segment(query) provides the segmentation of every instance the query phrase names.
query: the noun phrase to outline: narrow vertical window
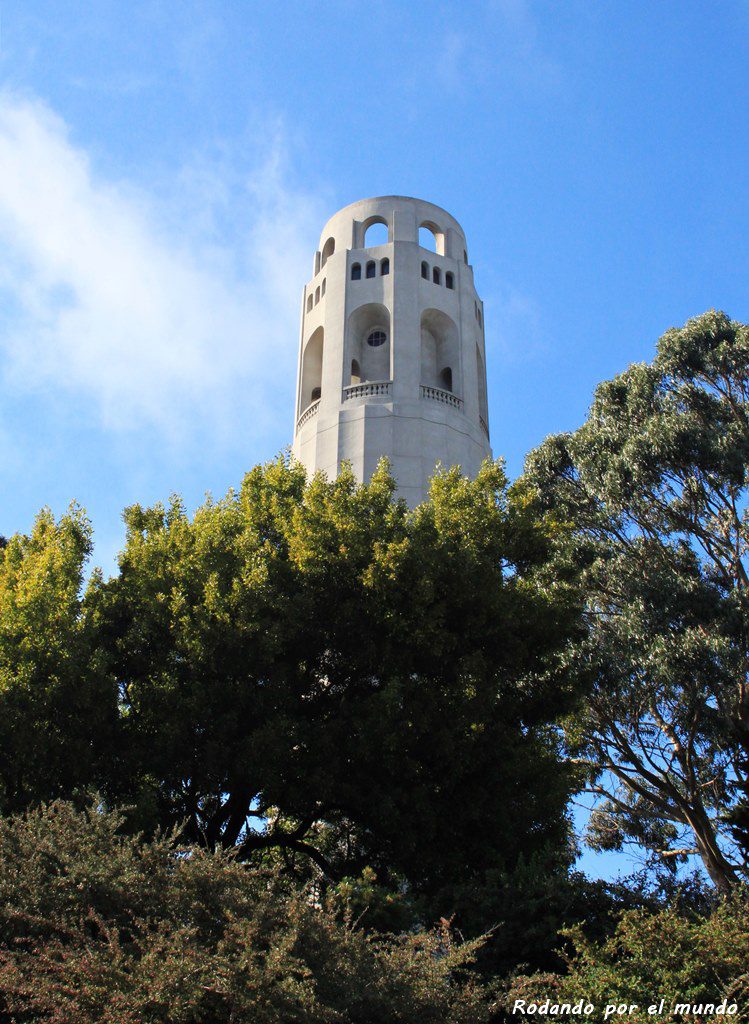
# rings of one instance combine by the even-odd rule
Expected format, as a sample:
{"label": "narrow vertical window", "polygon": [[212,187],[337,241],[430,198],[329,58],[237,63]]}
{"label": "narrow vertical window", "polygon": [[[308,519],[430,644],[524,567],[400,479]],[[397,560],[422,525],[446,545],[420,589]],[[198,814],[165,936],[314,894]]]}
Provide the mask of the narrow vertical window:
{"label": "narrow vertical window", "polygon": [[374,261],[369,261],[366,266],[366,278],[374,278],[376,275],[376,265]]}
{"label": "narrow vertical window", "polygon": [[358,263],[353,263],[351,270],[351,280],[361,280],[361,265]]}
{"label": "narrow vertical window", "polygon": [[435,266],[433,269],[432,275],[433,283],[437,284],[441,284],[441,272],[439,268]]}
{"label": "narrow vertical window", "polygon": [[445,282],[447,289],[452,290],[454,289],[454,276],[452,272],[446,272],[445,278]]}
{"label": "narrow vertical window", "polygon": [[389,258],[383,258],[380,264],[380,273],[382,277],[389,274]]}
{"label": "narrow vertical window", "polygon": [[313,297],[312,293],[310,293],[307,299],[307,312],[311,312],[313,305]]}
{"label": "narrow vertical window", "polygon": [[440,374],[440,380],[441,386],[445,391],[452,392],[453,388],[452,371],[450,367],[445,367]]}
{"label": "narrow vertical window", "polygon": [[317,305],[319,301],[320,297],[320,290],[319,286],[318,286],[315,292],[315,296],[314,301],[315,305]]}
{"label": "narrow vertical window", "polygon": [[428,280],[429,276],[429,268],[427,263],[424,260],[421,264],[421,278]]}
{"label": "narrow vertical window", "polygon": [[324,267],[329,257],[332,256],[335,251],[335,239],[331,237],[325,243],[322,251],[320,269]]}
{"label": "narrow vertical window", "polygon": [[326,291],[326,279],[324,278],[322,282],[321,289],[321,296],[324,296]]}

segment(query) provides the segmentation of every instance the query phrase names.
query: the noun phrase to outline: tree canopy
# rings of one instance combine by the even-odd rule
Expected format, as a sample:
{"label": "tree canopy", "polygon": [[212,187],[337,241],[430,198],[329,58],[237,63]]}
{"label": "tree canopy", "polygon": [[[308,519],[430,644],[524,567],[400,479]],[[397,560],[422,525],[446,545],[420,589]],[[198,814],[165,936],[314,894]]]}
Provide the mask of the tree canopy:
{"label": "tree canopy", "polygon": [[726,892],[747,874],[747,784],[749,765],[749,612],[747,582],[749,427],[749,328],[713,311],[663,335],[653,364],[634,365],[622,375],[599,386],[587,421],[576,433],[551,437],[528,458],[523,487],[540,497],[541,507],[571,527],[559,535],[558,565],[576,569],[586,606],[587,637],[569,648],[570,665],[591,688],[582,713],[570,721],[567,739],[576,763],[584,770],[588,788],[600,799],[589,830],[589,840],[600,849],[617,849],[629,841],[646,848],[659,863],[673,865],[692,853],[698,854],[714,884]]}
{"label": "tree canopy", "polygon": [[[434,478],[431,500],[413,511],[394,496],[394,483],[384,464],[366,486],[345,471],[334,481],[307,479],[302,468],[281,459],[248,473],[240,489],[189,514],[176,497],[168,507],[126,509],[127,538],[117,574],[108,581],[95,571],[81,597],[89,529],[78,510],[55,522],[44,512],[30,538],[16,537],[0,555],[0,575],[15,625],[1,666],[0,714],[33,693],[33,715],[11,736],[14,758],[2,763],[6,810],[97,785],[109,804],[128,805],[133,828],[180,827],[187,842],[230,849],[253,864],[278,862],[302,880],[317,871],[332,886],[374,871],[380,886],[424,902],[426,918],[482,903],[475,891],[492,875],[508,879],[520,862],[560,870],[571,857],[566,807],[570,780],[560,763],[557,717],[574,702],[574,684],[558,657],[577,620],[569,589],[552,581],[545,569],[554,526],[509,492],[501,465],[487,464],[474,482],[451,470]],[[15,763],[34,765],[35,783],[20,787],[13,774]],[[16,662],[25,650],[33,666],[33,687]],[[55,740],[41,758],[35,746],[46,729]],[[25,596],[31,579],[38,590],[34,609]],[[474,931],[496,923],[474,914]]]}
{"label": "tree canopy", "polygon": [[48,509],[40,513],[29,536],[16,535],[0,547],[0,811],[19,809],[37,801],[68,795],[109,771],[108,756],[114,740],[117,714],[115,686],[103,663],[95,630],[85,610],[81,594],[85,564],[91,550],[91,529],[81,510],[75,508],[56,522]]}

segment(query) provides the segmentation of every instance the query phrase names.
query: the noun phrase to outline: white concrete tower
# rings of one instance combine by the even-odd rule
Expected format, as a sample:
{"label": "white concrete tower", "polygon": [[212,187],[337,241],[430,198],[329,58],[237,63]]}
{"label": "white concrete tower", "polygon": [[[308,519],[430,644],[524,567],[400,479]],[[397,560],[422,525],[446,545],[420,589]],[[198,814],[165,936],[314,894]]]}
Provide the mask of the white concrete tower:
{"label": "white concrete tower", "polygon": [[[390,196],[359,201],[338,212],[325,224],[314,260],[313,277],[304,289],[293,454],[310,473],[321,469],[334,478],[343,460],[348,460],[359,480],[368,480],[383,454],[391,461],[399,492],[412,506],[427,498],[428,482],[438,462],[445,466],[460,465],[465,474],[474,475],[485,457],[490,455],[483,308],[475,289],[464,233],[456,220],[440,207],[410,197]],[[387,227],[387,243],[372,245],[370,227],[381,224]],[[420,228],[428,229],[436,252],[419,245]]]}

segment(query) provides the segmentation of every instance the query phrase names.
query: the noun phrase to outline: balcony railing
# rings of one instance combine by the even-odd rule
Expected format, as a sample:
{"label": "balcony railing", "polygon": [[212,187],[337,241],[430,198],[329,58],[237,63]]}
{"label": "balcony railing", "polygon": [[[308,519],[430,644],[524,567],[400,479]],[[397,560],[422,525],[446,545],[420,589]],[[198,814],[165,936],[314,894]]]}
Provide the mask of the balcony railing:
{"label": "balcony railing", "polygon": [[421,385],[421,397],[441,402],[454,408],[458,409],[462,409],[463,401],[451,392],[438,388],[425,385]]}
{"label": "balcony railing", "polygon": [[297,432],[312,418],[317,414],[320,402],[320,399],[317,400],[311,403],[304,411],[297,421]]}
{"label": "balcony railing", "polygon": [[353,398],[358,398],[376,396],[387,396],[391,395],[391,381],[382,381],[378,382],[367,382],[348,386],[343,389],[343,401]]}

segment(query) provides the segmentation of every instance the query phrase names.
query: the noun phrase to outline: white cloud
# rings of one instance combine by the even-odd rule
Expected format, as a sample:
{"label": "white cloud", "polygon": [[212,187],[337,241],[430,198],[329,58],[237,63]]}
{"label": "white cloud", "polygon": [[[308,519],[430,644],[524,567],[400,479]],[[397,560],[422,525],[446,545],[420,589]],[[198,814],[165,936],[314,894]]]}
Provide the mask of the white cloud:
{"label": "white cloud", "polygon": [[[272,131],[256,146],[264,156],[246,172],[243,159],[204,160],[177,176],[168,202],[129,183],[102,180],[86,153],[71,142],[66,125],[45,104],[0,92],[0,306],[0,363],[6,389],[49,388],[93,403],[105,425],[118,430],[154,426],[173,439],[207,429],[220,434],[240,417],[244,431],[259,433],[291,418],[287,403],[295,370],[300,290],[309,273],[312,246],[325,215],[313,197],[286,184],[278,132]],[[283,408],[274,408],[274,397],[284,395]]]}

